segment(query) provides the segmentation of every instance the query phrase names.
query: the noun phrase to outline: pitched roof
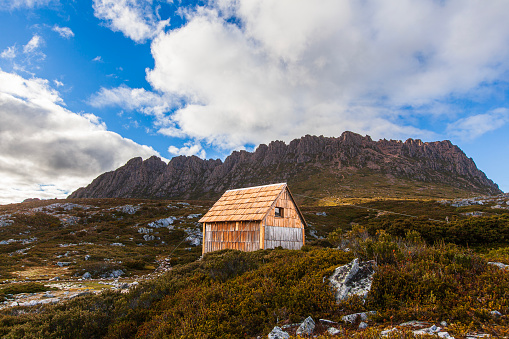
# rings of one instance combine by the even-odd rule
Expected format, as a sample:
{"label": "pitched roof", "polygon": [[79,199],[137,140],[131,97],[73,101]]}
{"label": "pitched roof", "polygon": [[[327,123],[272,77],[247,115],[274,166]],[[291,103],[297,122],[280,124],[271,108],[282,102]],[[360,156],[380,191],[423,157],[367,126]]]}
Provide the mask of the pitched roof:
{"label": "pitched roof", "polygon": [[263,219],[274,202],[286,187],[286,183],[281,183],[270,185],[228,190],[221,197],[203,217],[198,222],[241,221],[258,221]]}

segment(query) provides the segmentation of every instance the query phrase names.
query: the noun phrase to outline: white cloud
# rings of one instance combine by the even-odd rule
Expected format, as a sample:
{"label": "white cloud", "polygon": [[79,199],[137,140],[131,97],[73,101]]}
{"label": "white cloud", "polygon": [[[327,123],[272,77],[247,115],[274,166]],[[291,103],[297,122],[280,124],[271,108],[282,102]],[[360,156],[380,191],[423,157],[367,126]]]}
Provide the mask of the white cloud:
{"label": "white cloud", "polygon": [[206,153],[205,151],[200,144],[196,144],[186,143],[183,147],[179,148],[174,146],[170,146],[168,149],[169,154],[175,156],[182,155],[186,156],[190,156],[195,155],[203,159],[207,158],[206,157]]}
{"label": "white cloud", "polygon": [[68,39],[75,36],[74,32],[68,27],[61,27],[57,25],[54,25],[52,29],[52,30],[56,32],[62,37],[66,39]]}
{"label": "white cloud", "polygon": [[452,135],[464,140],[472,140],[477,138],[488,132],[498,129],[509,123],[509,109],[505,108],[499,108],[486,113],[474,115],[460,119],[448,125],[448,132]]}
{"label": "white cloud", "polygon": [[145,158],[157,153],[152,148],[138,144],[106,129],[105,124],[94,114],[76,114],[62,107],[63,102],[58,92],[51,88],[48,81],[40,78],[25,79],[21,76],[0,70],[0,142],[2,149],[0,156],[0,203],[17,202],[29,197],[47,198],[56,196],[62,198],[77,188],[87,184],[95,177],[103,172],[117,168],[135,156],[141,156]]}
{"label": "white cloud", "polygon": [[[227,148],[237,148],[247,143],[255,144],[276,139],[288,140],[306,134],[337,135],[346,129],[379,137],[405,138],[431,135],[431,131],[419,130],[413,122],[424,107],[437,107],[446,100],[476,93],[481,85],[506,80],[509,69],[509,21],[504,14],[509,12],[509,2],[501,0],[487,2],[476,0],[425,1],[416,0],[378,1],[347,1],[325,0],[318,4],[304,0],[219,0],[207,9],[199,9],[189,15],[187,24],[181,28],[157,35],[151,46],[155,67],[147,72],[147,79],[155,90],[184,99],[188,104],[172,113],[169,126],[164,130],[167,134],[185,136]],[[231,23],[226,15],[234,15],[240,25]]]}
{"label": "white cloud", "polygon": [[25,54],[29,54],[35,51],[40,47],[43,42],[43,39],[38,35],[34,35],[28,43],[23,47],[23,51]]}
{"label": "white cloud", "polygon": [[153,115],[162,120],[164,120],[164,113],[168,111],[170,108],[169,100],[156,93],[148,91],[142,88],[130,88],[124,85],[111,89],[101,88],[99,92],[95,94],[90,98],[89,103],[94,107],[119,106],[127,110],[136,110],[146,114]]}
{"label": "white cloud", "polygon": [[146,40],[151,39],[164,29],[169,23],[169,19],[161,21],[152,5],[152,0],[94,0],[93,6],[94,10],[94,15],[101,20],[105,20],[110,28],[114,31],[120,31],[127,37],[139,43],[145,42]]}
{"label": "white cloud", "polygon": [[34,8],[39,7],[46,6],[55,1],[51,0],[0,0],[0,9],[3,10],[10,10],[24,8]]}
{"label": "white cloud", "polygon": [[101,56],[97,56],[93,59],[92,60],[92,61],[97,62],[103,62],[102,58]]}
{"label": "white cloud", "polygon": [[13,59],[16,57],[17,53],[15,45],[10,47],[7,47],[0,55],[1,58],[8,59]]}
{"label": "white cloud", "polygon": [[60,87],[64,85],[63,82],[60,81],[56,79],[52,81],[54,82],[54,84],[58,87]]}

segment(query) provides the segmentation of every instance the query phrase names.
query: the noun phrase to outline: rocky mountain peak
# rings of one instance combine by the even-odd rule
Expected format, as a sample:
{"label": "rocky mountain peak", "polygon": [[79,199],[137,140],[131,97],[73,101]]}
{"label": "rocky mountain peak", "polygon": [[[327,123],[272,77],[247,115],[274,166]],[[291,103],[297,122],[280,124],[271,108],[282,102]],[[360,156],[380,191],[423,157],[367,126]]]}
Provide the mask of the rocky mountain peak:
{"label": "rocky mountain peak", "polygon": [[259,145],[254,152],[235,151],[223,161],[216,159],[204,160],[194,156],[180,156],[172,158],[168,164],[154,156],[144,161],[140,158],[134,158],[115,171],[104,173],[85,188],[81,188],[71,194],[70,198],[136,197],[151,198],[215,198],[227,189],[285,181],[329,191],[335,187],[319,188],[321,183],[312,178],[316,175],[339,179],[354,175],[360,171],[366,175],[393,178],[424,184],[432,183],[456,188],[463,191],[487,194],[497,194],[502,191],[479,170],[472,159],[467,157],[460,148],[447,141],[424,142],[419,139],[409,139],[405,141],[383,139],[375,142],[369,137],[346,131],[338,138],[306,135],[287,144],[281,140]]}

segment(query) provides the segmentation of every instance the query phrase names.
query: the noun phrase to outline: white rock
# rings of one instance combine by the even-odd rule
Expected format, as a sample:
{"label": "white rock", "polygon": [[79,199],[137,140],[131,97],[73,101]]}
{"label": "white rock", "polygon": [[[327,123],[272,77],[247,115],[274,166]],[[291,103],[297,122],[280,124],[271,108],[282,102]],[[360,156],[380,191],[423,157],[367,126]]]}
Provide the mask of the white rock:
{"label": "white rock", "polygon": [[360,329],[366,329],[368,326],[369,325],[365,322],[361,322],[358,327]]}
{"label": "white rock", "polygon": [[342,333],[342,330],[338,329],[334,327],[330,327],[329,329],[328,327],[327,333],[331,335],[337,335]]}
{"label": "white rock", "polygon": [[451,336],[448,332],[438,332],[437,334],[439,338],[454,339],[455,339],[455,338]]}
{"label": "white rock", "polygon": [[268,339],[288,339],[290,336],[287,332],[283,331],[280,327],[276,326],[275,326],[272,331],[268,334]]}
{"label": "white rock", "polygon": [[492,311],[489,313],[494,317],[498,318],[499,317],[503,315],[498,311],[496,310]]}
{"label": "white rock", "polygon": [[57,265],[60,267],[68,266],[72,264],[71,262],[57,262]]}
{"label": "white rock", "polygon": [[509,265],[504,264],[499,262],[488,262],[489,265],[491,265],[499,267],[501,269],[509,269]]}
{"label": "white rock", "polygon": [[381,331],[380,335],[383,337],[387,336],[392,333],[394,332],[398,332],[398,329],[396,328],[392,328],[388,330],[385,330]]}
{"label": "white rock", "polygon": [[299,327],[296,332],[296,335],[311,335],[313,332],[315,327],[315,323],[311,316],[307,317]]}
{"label": "white rock", "polygon": [[350,296],[357,295],[363,298],[365,298],[370,290],[376,266],[375,261],[369,261],[360,263],[358,257],[348,264],[336,268],[329,280],[330,285],[335,291],[335,298],[337,302],[348,299]]}
{"label": "white rock", "polygon": [[356,321],[359,317],[361,321],[365,321],[368,320],[369,315],[375,315],[376,313],[376,311],[371,311],[369,312],[363,312],[347,315],[341,317],[341,320],[344,322],[352,323]]}
{"label": "white rock", "polygon": [[436,326],[437,325],[432,325],[431,327],[423,329],[413,331],[414,334],[417,335],[432,335],[439,332],[441,328]]}

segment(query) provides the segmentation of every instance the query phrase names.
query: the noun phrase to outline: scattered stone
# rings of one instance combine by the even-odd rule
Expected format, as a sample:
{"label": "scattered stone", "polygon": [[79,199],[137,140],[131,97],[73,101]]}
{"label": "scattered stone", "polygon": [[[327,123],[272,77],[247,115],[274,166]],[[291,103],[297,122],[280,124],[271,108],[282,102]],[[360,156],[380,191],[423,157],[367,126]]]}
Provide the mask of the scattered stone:
{"label": "scattered stone", "polygon": [[11,215],[9,214],[4,215],[0,216],[0,227],[6,227],[12,225],[14,222],[15,221],[10,219]]}
{"label": "scattered stone", "polygon": [[394,332],[398,332],[398,329],[396,328],[392,328],[388,330],[385,330],[381,331],[380,335],[383,337],[388,336],[392,333]]}
{"label": "scattered stone", "polygon": [[325,325],[330,325],[328,326],[336,325],[339,323],[330,320],[324,319],[319,319],[319,322]]}
{"label": "scattered stone", "polygon": [[54,277],[48,280],[51,281],[59,281],[60,279],[61,278],[57,276],[55,277]]}
{"label": "scattered stone", "polygon": [[150,223],[147,225],[148,227],[157,228],[167,227],[173,224],[177,219],[176,217],[171,216],[169,217],[164,219],[160,219]]}
{"label": "scattered stone", "polygon": [[376,267],[376,262],[372,260],[372,261],[363,262],[359,263],[359,259],[357,258],[348,264],[336,268],[329,280],[331,286],[335,291],[335,298],[338,303],[343,300],[347,300],[350,296],[357,295],[365,299],[370,290]]}
{"label": "scattered stone", "polygon": [[342,333],[343,331],[334,327],[329,327],[327,331],[328,334],[331,335],[337,335]]}
{"label": "scattered stone", "polygon": [[186,241],[187,241],[193,246],[197,246],[201,244],[202,243],[203,233],[202,235],[202,230],[197,228],[197,229],[188,228],[184,231],[189,235],[186,237]]}
{"label": "scattered stone", "polygon": [[33,300],[32,300],[25,302],[18,303],[18,306],[33,306],[45,304],[51,304],[58,303],[60,300],[60,298],[49,298],[51,299]]}
{"label": "scattered stone", "polygon": [[496,310],[492,311],[489,313],[494,317],[498,318],[499,317],[503,315],[498,311]]}
{"label": "scattered stone", "polygon": [[124,213],[129,214],[131,215],[136,213],[139,210],[140,206],[125,205],[125,206],[120,207],[119,210]]}
{"label": "scattered stone", "polygon": [[341,319],[343,322],[354,323],[358,318],[362,321],[367,321],[370,314],[371,315],[375,315],[376,313],[376,311],[372,311],[368,312],[363,312],[342,316]]}
{"label": "scattered stone", "polygon": [[399,326],[403,326],[404,327],[408,326],[415,327],[423,327],[430,326],[431,324],[427,322],[417,321],[418,320],[414,320],[406,322],[400,324]]}
{"label": "scattered stone", "polygon": [[91,256],[87,254],[86,256],[85,254],[84,260],[86,260],[86,261],[90,259]]}
{"label": "scattered stone", "polygon": [[268,334],[268,339],[288,339],[290,336],[287,332],[283,331],[280,327],[276,326],[275,326],[272,331]]}
{"label": "scattered stone", "polygon": [[189,219],[197,218],[203,215],[200,213],[197,214],[190,214],[186,217]]}
{"label": "scattered stone", "polygon": [[87,272],[86,272],[82,275],[82,279],[86,279],[87,280],[92,278],[92,277],[91,273]]}
{"label": "scattered stone", "polygon": [[446,321],[441,321],[440,324],[442,327],[447,327],[448,325]]}
{"label": "scattered stone", "polygon": [[369,325],[365,322],[361,322],[358,327],[358,329],[366,329],[368,326]]}
{"label": "scattered stone", "polygon": [[57,266],[61,267],[68,266],[72,264],[72,262],[57,262]]}
{"label": "scattered stone", "polygon": [[311,335],[313,332],[315,327],[315,323],[311,316],[307,317],[299,327],[296,332],[296,335]]}
{"label": "scattered stone", "polygon": [[125,274],[120,268],[119,270],[115,270],[110,273],[110,277],[113,278],[117,278],[123,275],[124,274]]}
{"label": "scattered stone", "polygon": [[155,240],[155,236],[153,235],[151,235],[145,234],[143,237],[144,240],[147,241],[151,241]]}
{"label": "scattered stone", "polygon": [[426,335],[424,334],[430,335],[437,334],[440,330],[442,328],[435,326],[437,325],[432,325],[431,327],[414,331],[412,332],[416,335]]}
{"label": "scattered stone", "polygon": [[474,339],[485,338],[489,338],[492,336],[489,334],[485,334],[481,333],[479,334],[467,334],[466,339]]}
{"label": "scattered stone", "polygon": [[327,216],[326,212],[317,212],[316,215],[319,216],[325,216],[323,217]]}
{"label": "scattered stone", "polygon": [[124,247],[126,246],[122,243],[111,243],[110,245],[113,246]]}
{"label": "scattered stone", "polygon": [[501,269],[509,269],[509,265],[504,264],[500,262],[488,262],[489,265],[491,265],[499,267]]}
{"label": "scattered stone", "polygon": [[138,233],[143,234],[148,234],[153,232],[153,229],[148,228],[144,227],[140,227],[139,229],[138,227]]}

